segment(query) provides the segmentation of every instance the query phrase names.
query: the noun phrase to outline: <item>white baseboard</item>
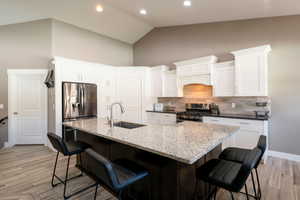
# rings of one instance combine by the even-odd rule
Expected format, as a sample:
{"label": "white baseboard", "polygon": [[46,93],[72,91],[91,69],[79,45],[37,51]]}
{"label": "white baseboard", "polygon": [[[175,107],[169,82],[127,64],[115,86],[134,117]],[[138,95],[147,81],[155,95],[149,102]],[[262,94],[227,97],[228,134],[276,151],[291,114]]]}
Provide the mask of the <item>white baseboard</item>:
{"label": "white baseboard", "polygon": [[7,142],[4,143],[4,148],[6,148],[10,147],[10,144]]}
{"label": "white baseboard", "polygon": [[293,161],[300,162],[300,155],[286,153],[282,152],[272,151],[269,150],[268,152],[268,156],[276,157],[278,158],[285,159]]}

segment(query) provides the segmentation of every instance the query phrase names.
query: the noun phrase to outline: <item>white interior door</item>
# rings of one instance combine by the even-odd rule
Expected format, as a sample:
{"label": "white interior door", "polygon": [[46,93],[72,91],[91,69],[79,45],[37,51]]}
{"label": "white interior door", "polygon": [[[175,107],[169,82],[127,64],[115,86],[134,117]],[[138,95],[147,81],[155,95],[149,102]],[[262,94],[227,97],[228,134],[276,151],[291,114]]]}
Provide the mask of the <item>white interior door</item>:
{"label": "white interior door", "polygon": [[26,72],[23,70],[13,70],[8,72],[9,76],[9,142],[11,145],[20,144],[46,144],[47,122],[47,90],[43,82],[45,78],[47,71],[43,70],[30,70]]}

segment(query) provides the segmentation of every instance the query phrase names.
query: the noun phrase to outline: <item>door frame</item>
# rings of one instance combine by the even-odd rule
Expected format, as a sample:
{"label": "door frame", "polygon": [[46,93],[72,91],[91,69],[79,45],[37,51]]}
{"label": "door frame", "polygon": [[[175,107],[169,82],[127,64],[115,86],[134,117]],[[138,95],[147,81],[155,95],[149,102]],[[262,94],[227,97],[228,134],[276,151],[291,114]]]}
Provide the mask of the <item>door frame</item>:
{"label": "door frame", "polygon": [[[14,79],[14,76],[19,75],[32,75],[36,74],[45,75],[45,79],[48,72],[48,69],[8,69],[7,71],[8,79],[8,146],[11,147],[15,145],[16,145],[16,133],[15,133],[11,122],[13,118],[13,106],[10,102],[12,102],[13,95],[12,91]],[[47,94],[48,92],[46,86],[45,89],[45,95],[46,93],[45,102],[45,107],[46,105],[45,112],[46,128],[48,131],[48,99]],[[43,137],[44,141],[43,142],[44,145],[47,145],[47,139],[46,135],[44,136]]]}

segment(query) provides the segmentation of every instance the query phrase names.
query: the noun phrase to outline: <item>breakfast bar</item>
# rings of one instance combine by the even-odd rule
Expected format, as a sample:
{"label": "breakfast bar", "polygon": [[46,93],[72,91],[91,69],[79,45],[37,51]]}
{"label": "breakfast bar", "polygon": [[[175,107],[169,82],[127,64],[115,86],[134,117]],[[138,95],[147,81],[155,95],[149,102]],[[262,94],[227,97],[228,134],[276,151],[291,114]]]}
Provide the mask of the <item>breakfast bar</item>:
{"label": "breakfast bar", "polygon": [[[196,189],[196,180],[195,169],[212,158],[216,158],[221,151],[221,145],[226,139],[236,133],[239,129],[238,127],[185,121],[181,123],[171,125],[153,124],[144,124],[136,128],[130,127],[125,128],[118,126],[111,127],[106,119],[98,118],[66,122],[63,124],[66,129],[71,129],[75,130],[75,136],[76,140],[83,141],[90,145],[93,150],[111,160],[125,158],[133,161],[144,167],[150,172],[150,176],[146,179],[130,187],[126,193],[139,199],[168,200],[192,200],[196,191],[201,199],[205,199],[212,192],[213,188],[204,183],[199,183]],[[86,162],[84,153],[82,157],[84,167]],[[68,132],[63,133],[67,136]]]}

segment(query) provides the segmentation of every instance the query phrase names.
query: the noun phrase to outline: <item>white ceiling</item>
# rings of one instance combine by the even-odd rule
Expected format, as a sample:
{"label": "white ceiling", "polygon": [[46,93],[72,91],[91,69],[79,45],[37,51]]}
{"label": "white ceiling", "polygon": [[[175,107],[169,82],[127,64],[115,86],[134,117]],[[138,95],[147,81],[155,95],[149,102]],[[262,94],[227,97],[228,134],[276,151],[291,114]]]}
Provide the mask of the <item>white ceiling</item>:
{"label": "white ceiling", "polygon": [[[192,0],[192,7],[186,8],[182,6],[184,0],[0,0],[0,25],[10,24],[48,18],[53,18],[123,41],[129,43],[134,43],[155,27],[191,24],[234,20],[255,18],[277,16],[300,14],[300,0]],[[104,13],[96,13],[95,8],[100,2],[104,8]],[[144,16],[139,14],[139,10],[144,8],[148,11],[148,15]]]}
{"label": "white ceiling", "polygon": [[[0,25],[3,25],[17,23],[31,21],[40,19],[51,18],[57,19],[104,35],[129,43],[133,43],[142,37],[151,30],[154,28],[150,25],[141,20],[137,17],[122,11],[100,0],[0,0]],[[104,13],[98,13],[95,9],[97,4],[103,4],[104,9]]]}
{"label": "white ceiling", "polygon": [[[300,14],[300,0],[192,0],[192,7],[187,8],[183,7],[183,0],[105,0],[105,1],[131,14],[138,16],[150,24],[156,27],[167,26],[191,24],[234,20],[256,18]],[[145,8],[148,12],[148,16],[143,16],[139,15],[139,9]]]}

